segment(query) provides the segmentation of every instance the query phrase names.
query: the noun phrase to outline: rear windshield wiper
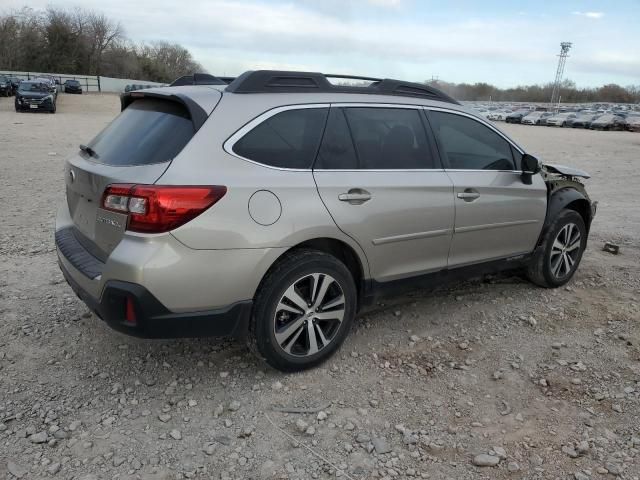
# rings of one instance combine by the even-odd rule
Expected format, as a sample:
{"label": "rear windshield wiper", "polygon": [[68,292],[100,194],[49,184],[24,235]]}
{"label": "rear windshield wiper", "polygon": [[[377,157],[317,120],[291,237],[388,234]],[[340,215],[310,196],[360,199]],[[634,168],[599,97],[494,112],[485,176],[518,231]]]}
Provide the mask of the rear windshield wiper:
{"label": "rear windshield wiper", "polygon": [[95,158],[99,158],[98,154],[90,147],[86,145],[82,144],[79,145],[80,150],[81,150],[86,153],[90,156]]}

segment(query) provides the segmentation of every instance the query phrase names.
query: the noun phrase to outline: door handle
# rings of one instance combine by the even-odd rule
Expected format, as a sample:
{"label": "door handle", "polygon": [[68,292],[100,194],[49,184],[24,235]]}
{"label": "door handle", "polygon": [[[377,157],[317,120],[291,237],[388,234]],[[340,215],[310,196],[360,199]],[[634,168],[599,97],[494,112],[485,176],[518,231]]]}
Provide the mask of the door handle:
{"label": "door handle", "polygon": [[457,193],[457,198],[462,199],[467,202],[470,202],[475,200],[480,197],[480,194],[476,191],[472,189],[466,189],[462,192]]}
{"label": "door handle", "polygon": [[346,193],[342,193],[337,196],[340,201],[347,202],[357,205],[361,204],[371,199],[371,195],[368,191],[361,189],[355,188],[350,190]]}

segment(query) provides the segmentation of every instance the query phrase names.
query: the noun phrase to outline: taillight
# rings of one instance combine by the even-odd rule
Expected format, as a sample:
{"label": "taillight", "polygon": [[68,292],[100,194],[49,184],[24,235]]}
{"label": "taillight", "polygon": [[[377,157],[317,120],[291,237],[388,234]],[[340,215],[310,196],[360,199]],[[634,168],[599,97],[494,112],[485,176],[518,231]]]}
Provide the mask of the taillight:
{"label": "taillight", "polygon": [[199,215],[217,202],[226,194],[227,188],[223,186],[174,186],[152,185],[113,184],[106,188],[102,198],[102,208],[120,213],[129,214],[127,230],[143,233],[160,233],[172,230],[186,223]]}

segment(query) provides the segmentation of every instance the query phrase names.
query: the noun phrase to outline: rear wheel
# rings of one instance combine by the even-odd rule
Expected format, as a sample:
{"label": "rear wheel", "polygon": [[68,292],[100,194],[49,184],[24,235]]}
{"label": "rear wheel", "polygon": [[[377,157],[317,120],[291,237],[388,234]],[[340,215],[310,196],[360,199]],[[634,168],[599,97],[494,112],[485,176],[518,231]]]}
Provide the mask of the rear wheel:
{"label": "rear wheel", "polygon": [[315,250],[298,250],[290,253],[276,264],[264,279],[255,298],[248,340],[249,346],[256,355],[273,367],[282,371],[298,371],[318,365],[332,355],[340,346],[348,334],[356,312],[357,296],[355,284],[351,273],[343,263],[331,255]]}
{"label": "rear wheel", "polygon": [[563,210],[551,224],[544,237],[541,245],[528,267],[527,272],[528,278],[537,285],[549,288],[559,287],[567,283],[572,277],[577,269],[586,246],[587,234],[585,225],[581,215],[572,210]]}

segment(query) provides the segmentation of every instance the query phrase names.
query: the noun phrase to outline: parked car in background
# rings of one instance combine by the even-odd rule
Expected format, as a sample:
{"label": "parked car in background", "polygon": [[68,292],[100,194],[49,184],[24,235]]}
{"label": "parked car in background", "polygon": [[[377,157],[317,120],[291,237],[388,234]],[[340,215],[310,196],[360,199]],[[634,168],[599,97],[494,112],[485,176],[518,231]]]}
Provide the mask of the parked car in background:
{"label": "parked car in background", "polygon": [[488,119],[494,121],[505,121],[510,112],[507,112],[503,110],[493,110],[495,111],[490,111],[488,115],[487,116]]}
{"label": "parked car in background", "polygon": [[77,80],[69,79],[65,81],[63,85],[64,93],[69,93],[82,94],[82,87],[79,81]]}
{"label": "parked car in background", "polygon": [[27,111],[47,111],[51,113],[56,113],[56,96],[52,94],[48,83],[33,80],[31,81],[22,81],[19,85],[15,100],[15,108],[16,112]]}
{"label": "parked car in background", "polygon": [[575,119],[577,115],[574,113],[565,112],[567,113],[561,113],[552,116],[546,119],[546,126],[555,126],[566,127],[571,120]]}
{"label": "parked car in background", "polygon": [[640,116],[635,116],[635,115],[627,118],[625,123],[626,125],[626,129],[633,132],[640,132]]}
{"label": "parked car in background", "polygon": [[542,114],[536,123],[536,125],[540,125],[543,126],[547,124],[547,120],[555,115],[554,114],[553,112],[550,112],[546,111],[548,112],[543,112]]}
{"label": "parked car in background", "polygon": [[626,112],[625,116],[624,117],[624,128],[625,130],[634,131],[629,127],[635,123],[637,123],[640,118],[640,112]]}
{"label": "parked car in background", "polygon": [[534,111],[527,114],[522,118],[521,123],[524,124],[531,125],[535,125],[539,119],[542,114],[543,113],[538,111]]}
{"label": "parked car in background", "polygon": [[505,119],[506,123],[521,123],[524,116],[525,116],[531,113],[531,110],[527,109],[522,109],[510,113],[507,115]]}
{"label": "parked car in background", "polygon": [[1,75],[0,76],[0,96],[2,96],[6,97],[11,96],[15,93],[14,91],[14,87],[9,77]]}
{"label": "parked car in background", "polygon": [[532,112],[527,115],[523,117],[521,123],[531,125],[540,125],[545,123],[542,123],[547,121],[545,120],[554,114],[544,111],[539,110]]}
{"label": "parked car in background", "polygon": [[124,89],[124,93],[127,93],[131,91],[141,90],[145,89],[162,87],[161,86],[163,85],[152,85],[132,84],[128,84],[130,85],[126,85]]}
{"label": "parked car in background", "polygon": [[51,94],[55,97],[57,97],[58,91],[55,79],[51,76],[46,76],[42,75],[44,76],[39,76],[33,79],[34,82],[38,82],[45,85]]}
{"label": "parked car in background", "polygon": [[600,115],[593,113],[577,113],[576,117],[567,122],[569,127],[576,128],[590,128],[591,122],[600,116]]}
{"label": "parked car in background", "polygon": [[488,109],[484,108],[473,108],[474,111],[478,114],[484,117],[484,118],[488,118],[489,114],[491,113]]}
{"label": "parked car in background", "polygon": [[9,79],[12,84],[14,90],[14,94],[18,89],[19,84],[22,80],[22,79],[16,76],[8,76]]}
{"label": "parked car in background", "polygon": [[599,117],[591,122],[590,128],[594,130],[625,130],[625,121],[623,117],[617,115],[609,114],[604,114]]}

